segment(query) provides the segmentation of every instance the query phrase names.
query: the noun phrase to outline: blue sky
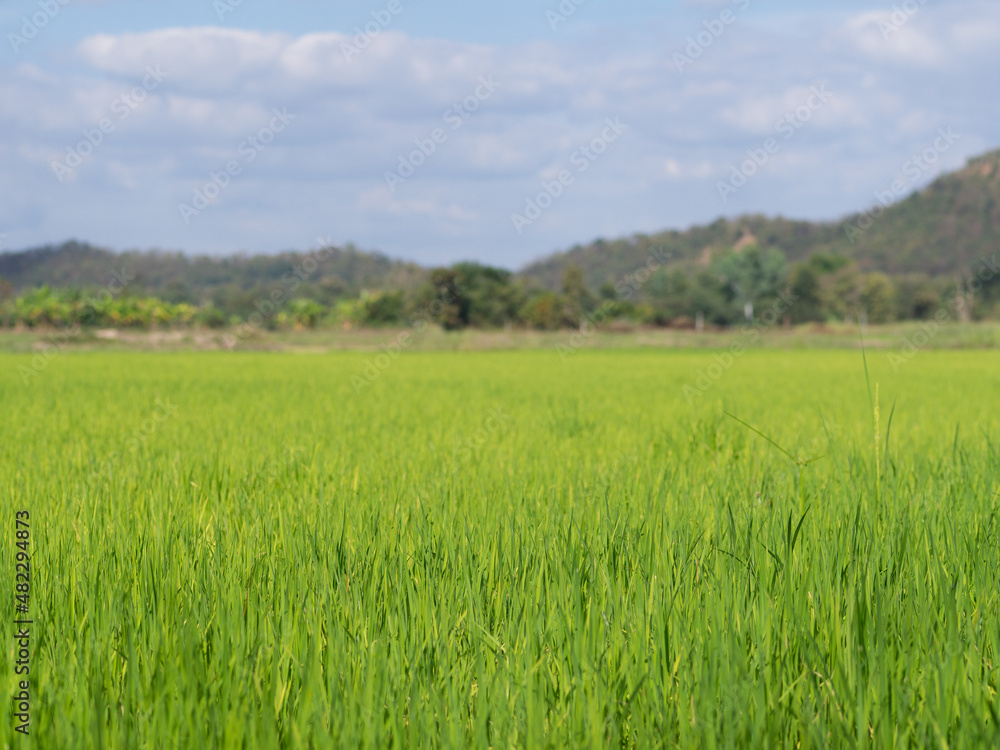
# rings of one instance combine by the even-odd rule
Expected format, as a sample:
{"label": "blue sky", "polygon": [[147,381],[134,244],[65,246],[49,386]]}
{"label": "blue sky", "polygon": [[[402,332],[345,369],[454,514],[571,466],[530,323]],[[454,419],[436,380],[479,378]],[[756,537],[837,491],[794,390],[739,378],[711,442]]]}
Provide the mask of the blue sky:
{"label": "blue sky", "polygon": [[314,246],[320,237],[430,264],[470,258],[513,268],[553,251],[593,239],[676,228],[748,212],[831,219],[869,205],[895,182],[910,191],[983,151],[1000,146],[995,75],[1000,59],[1000,4],[985,0],[797,3],[730,0],[535,2],[380,0],[362,2],[190,0],[177,1],[0,2],[0,249],[17,249],[74,237],[119,249],[153,247],[200,253],[265,252]]}
{"label": "blue sky", "polygon": [[[569,34],[579,34],[610,26],[635,30],[651,25],[661,29],[693,27],[714,9],[726,7],[726,2],[687,0],[585,0],[572,15],[574,20],[553,32],[545,12],[558,9],[560,3],[525,0],[411,0],[420,7],[417,12],[402,14],[393,27],[410,35],[489,44],[515,44]],[[320,0],[286,0],[280,3],[261,0],[247,0],[234,4],[232,12],[221,13],[211,0],[175,0],[167,4],[147,0],[91,0],[87,2],[72,2],[65,7],[63,21],[52,25],[39,42],[38,49],[71,44],[90,34],[148,31],[169,26],[198,26],[219,24],[263,31],[280,31],[298,35],[320,30],[349,30],[369,20],[371,12],[387,5],[379,0],[324,2]],[[747,9],[750,15],[761,20],[802,13],[803,3],[787,0],[755,1]],[[816,17],[892,6],[859,0],[827,0],[819,10],[811,9],[804,15]],[[5,30],[16,27],[21,19],[38,10],[38,0],[0,1]]]}

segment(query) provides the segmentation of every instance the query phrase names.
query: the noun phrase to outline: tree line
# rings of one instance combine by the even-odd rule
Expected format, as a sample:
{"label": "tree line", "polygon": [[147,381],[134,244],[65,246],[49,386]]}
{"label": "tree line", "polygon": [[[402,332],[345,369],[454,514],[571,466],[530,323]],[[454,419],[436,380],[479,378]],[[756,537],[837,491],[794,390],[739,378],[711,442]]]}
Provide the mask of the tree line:
{"label": "tree line", "polygon": [[560,288],[554,291],[504,269],[467,261],[429,270],[422,281],[404,288],[352,289],[332,276],[301,285],[279,305],[271,304],[275,291],[266,283],[243,289],[232,285],[217,287],[209,298],[200,302],[132,292],[126,284],[115,289],[34,287],[15,294],[11,285],[0,280],[0,326],[35,328],[72,326],[150,329],[188,327],[225,328],[251,322],[265,329],[307,329],[325,326],[358,327],[397,327],[418,316],[447,330],[513,328],[547,330],[578,328],[599,314],[600,323],[690,328],[734,326],[755,318],[781,300],[781,323],[790,324],[863,319],[870,323],[932,318],[943,311],[963,321],[1000,317],[1000,262],[995,256],[960,277],[937,277],[916,273],[891,276],[882,272],[862,272],[854,262],[842,255],[820,253],[790,266],[782,252],[753,245],[721,253],[707,261],[671,261],[653,251],[645,264],[594,289],[587,285],[583,271],[572,263],[564,268]]}

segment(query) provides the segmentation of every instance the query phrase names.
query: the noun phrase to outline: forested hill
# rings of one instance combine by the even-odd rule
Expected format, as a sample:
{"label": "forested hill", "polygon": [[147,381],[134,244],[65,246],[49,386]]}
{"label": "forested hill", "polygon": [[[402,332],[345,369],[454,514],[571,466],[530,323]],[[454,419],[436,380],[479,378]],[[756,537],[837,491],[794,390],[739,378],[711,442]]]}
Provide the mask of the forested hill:
{"label": "forested hill", "polygon": [[843,255],[855,260],[862,271],[882,271],[890,274],[921,273],[936,276],[965,273],[1000,250],[1000,149],[970,160],[962,170],[941,176],[924,188],[889,206],[878,218],[853,215],[831,222],[815,223],[754,215],[730,220],[720,219],[710,225],[608,241],[601,240],[541,259],[522,270],[522,275],[552,289],[558,289],[567,264],[580,266],[591,289],[626,276],[645,263],[652,248],[676,261],[702,263],[742,242],[756,241],[762,248],[779,248],[790,262],[800,261],[820,252]]}
{"label": "forested hill", "polygon": [[200,303],[228,292],[247,291],[276,284],[299,268],[300,283],[321,285],[336,294],[355,292],[367,288],[411,289],[424,279],[425,272],[418,265],[391,259],[379,253],[364,252],[353,248],[328,248],[328,257],[322,254],[315,268],[310,261],[303,267],[308,258],[316,259],[316,252],[286,252],[272,255],[232,256],[217,258],[158,251],[117,253],[72,240],[59,246],[49,246],[18,252],[0,254],[0,276],[17,291],[45,285],[55,288],[99,288],[108,284],[117,272],[133,276],[128,285],[134,293],[143,292],[174,302]]}
{"label": "forested hill", "polygon": [[[821,253],[845,256],[855,261],[860,272],[882,271],[894,276],[916,273],[939,277],[967,273],[983,258],[992,258],[1000,249],[1000,153],[1000,149],[970,160],[963,169],[942,176],[872,217],[854,215],[832,222],[808,222],[752,215],[677,231],[592,242],[532,263],[518,274],[525,282],[554,290],[560,289],[567,266],[578,265],[591,290],[623,278],[645,264],[650,252],[657,249],[657,257],[693,267],[709,265],[712,259],[733,248],[756,243],[763,249],[779,249],[791,264]],[[144,292],[170,301],[200,304],[209,299],[224,307],[228,296],[249,294],[277,283],[311,254],[291,252],[269,255],[209,257],[157,251],[117,253],[74,241],[25,251],[0,253],[0,283],[9,284],[15,292],[44,285],[55,288],[105,287],[113,271],[125,268],[135,277],[128,286],[133,293]],[[330,256],[303,283],[316,286],[310,296],[330,299],[365,289],[411,291],[427,278],[427,269],[349,246],[331,249]]]}

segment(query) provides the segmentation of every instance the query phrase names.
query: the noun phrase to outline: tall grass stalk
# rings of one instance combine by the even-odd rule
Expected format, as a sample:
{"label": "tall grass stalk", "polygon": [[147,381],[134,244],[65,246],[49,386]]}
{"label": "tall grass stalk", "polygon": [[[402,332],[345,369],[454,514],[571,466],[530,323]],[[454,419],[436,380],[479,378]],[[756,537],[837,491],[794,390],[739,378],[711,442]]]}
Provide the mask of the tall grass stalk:
{"label": "tall grass stalk", "polygon": [[[37,748],[612,747],[995,747],[1000,745],[1000,515],[998,509],[1000,422],[1000,353],[925,351],[897,374],[881,355],[866,356],[865,371],[878,386],[864,403],[855,352],[750,351],[712,387],[712,400],[688,402],[681,389],[713,356],[699,351],[580,351],[564,364],[551,352],[403,353],[360,398],[350,383],[369,355],[177,354],[64,354],[26,389],[16,371],[29,357],[0,355],[3,439],[0,443],[0,518],[28,508],[32,516],[32,730]],[[872,482],[872,423],[879,434],[878,392],[895,396]],[[15,692],[12,639],[0,651],[0,698],[8,707]],[[144,430],[159,398],[177,406],[170,418]],[[0,723],[0,747],[24,747],[7,723]],[[497,407],[508,417],[501,430],[483,429]],[[1,568],[12,592],[13,555],[4,553]]]}

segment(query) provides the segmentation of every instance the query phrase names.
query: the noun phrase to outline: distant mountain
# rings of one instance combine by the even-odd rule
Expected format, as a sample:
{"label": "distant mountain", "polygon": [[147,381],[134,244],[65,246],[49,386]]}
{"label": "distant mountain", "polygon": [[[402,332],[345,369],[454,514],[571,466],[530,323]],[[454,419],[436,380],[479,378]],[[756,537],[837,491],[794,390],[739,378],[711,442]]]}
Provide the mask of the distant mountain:
{"label": "distant mountain", "polygon": [[[622,279],[644,265],[653,250],[671,263],[706,266],[717,253],[754,242],[765,248],[779,248],[792,263],[820,252],[841,254],[855,260],[862,271],[883,271],[893,275],[921,272],[933,276],[965,273],[1000,250],[1000,149],[971,159],[963,169],[942,176],[871,218],[857,214],[832,222],[810,222],[750,215],[686,229],[610,240],[599,239],[533,262],[517,274],[528,282],[555,290],[559,288],[566,265],[577,264],[591,290]],[[225,302],[226,298],[256,293],[276,283],[309,257],[308,253],[288,252],[272,255],[209,257],[159,251],[118,253],[73,241],[19,252],[0,253],[0,277],[16,291],[43,285],[59,288],[105,286],[123,266],[136,277],[128,287],[135,293],[147,293],[175,302]],[[427,278],[427,268],[392,259],[380,253],[360,251],[350,246],[330,249],[330,257],[305,277],[304,285],[317,285],[322,298],[369,289],[413,289]]]}
{"label": "distant mountain", "polygon": [[762,248],[779,248],[791,262],[803,260],[818,252],[839,253],[855,260],[863,271],[883,271],[893,275],[920,272],[935,276],[967,272],[978,265],[979,259],[1000,251],[1000,149],[970,160],[962,170],[940,176],[929,185],[878,213],[878,217],[855,214],[834,222],[808,222],[752,215],[729,220],[720,219],[706,226],[612,240],[598,240],[534,262],[521,271],[521,275],[551,289],[558,289],[564,268],[572,262],[582,269],[589,287],[596,289],[605,282],[619,280],[644,265],[652,249],[676,262],[707,263],[713,255],[740,244],[756,241]]}
{"label": "distant mountain", "polygon": [[287,252],[272,255],[232,256],[218,258],[159,251],[117,253],[87,244],[71,241],[60,245],[0,254],[0,274],[16,291],[44,285],[59,288],[104,287],[118,274],[133,276],[128,288],[134,293],[147,293],[174,301],[202,302],[222,292],[245,292],[281,283],[287,274],[297,274],[300,283],[323,285],[337,290],[384,289],[411,289],[424,278],[425,271],[415,264],[394,260],[382,254],[362,251],[352,248],[327,248],[329,256],[314,265],[306,259],[316,261],[315,253]]}

